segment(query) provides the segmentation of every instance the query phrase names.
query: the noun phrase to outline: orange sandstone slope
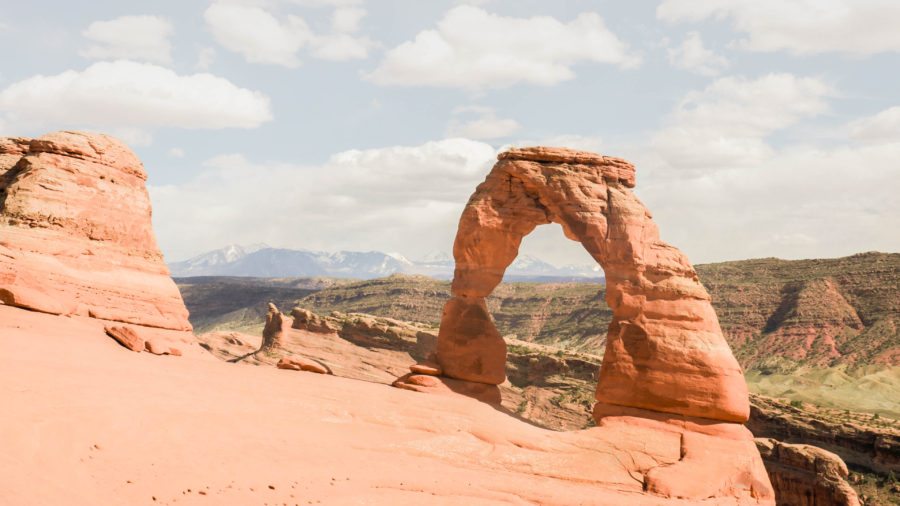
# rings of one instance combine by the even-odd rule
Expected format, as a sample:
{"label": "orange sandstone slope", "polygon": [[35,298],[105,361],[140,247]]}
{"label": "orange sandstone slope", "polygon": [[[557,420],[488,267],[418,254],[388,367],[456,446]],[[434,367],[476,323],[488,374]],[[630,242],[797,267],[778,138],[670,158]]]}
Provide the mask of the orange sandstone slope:
{"label": "orange sandstone slope", "polygon": [[0,504],[309,504],[411,504],[681,505],[696,504],[725,505],[774,504],[766,475],[753,444],[738,431],[719,430],[716,423],[687,430],[684,423],[665,423],[637,416],[583,431],[557,432],[537,428],[472,399],[455,395],[428,395],[345,378],[181,357],[159,357],[129,352],[97,332],[103,323],[91,318],[49,316],[0,305],[0,392],[5,414],[0,420]]}
{"label": "orange sandstone slope", "polygon": [[[740,424],[625,407],[600,419],[596,428],[562,433],[536,428],[485,404],[448,391],[436,396],[338,377],[221,363],[194,345],[187,314],[153,240],[143,170],[134,155],[118,142],[105,136],[66,132],[31,140],[1,140],[0,190],[0,395],[4,415],[0,419],[0,504],[294,504],[316,502],[331,504],[538,504],[731,505],[774,504],[772,489],[749,431]],[[151,336],[146,348],[152,352],[197,351],[179,359],[131,353],[144,335]],[[130,331],[109,331],[110,323],[123,324]],[[103,333],[118,335],[122,347]]]}

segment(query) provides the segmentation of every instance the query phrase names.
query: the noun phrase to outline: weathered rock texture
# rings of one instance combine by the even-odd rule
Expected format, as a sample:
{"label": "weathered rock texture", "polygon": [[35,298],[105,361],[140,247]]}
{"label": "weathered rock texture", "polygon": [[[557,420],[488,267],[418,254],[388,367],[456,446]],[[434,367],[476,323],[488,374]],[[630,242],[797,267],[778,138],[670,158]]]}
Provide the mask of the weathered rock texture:
{"label": "weathered rock texture", "polygon": [[6,304],[54,314],[76,314],[154,327],[181,330],[191,330],[182,299],[164,264],[153,234],[150,202],[145,187],[146,175],[140,162],[126,146],[107,136],[69,132],[58,132],[28,141],[21,139],[6,139],[0,143],[2,157],[0,192],[0,291]]}
{"label": "weathered rock texture", "polygon": [[146,175],[140,161],[124,144],[105,135],[58,131],[36,139],[0,138],[0,303],[29,310],[58,315],[76,315],[141,326],[147,335],[162,335],[154,329],[184,331],[184,342],[192,342],[188,313],[176,286],[170,277],[153,234],[150,201],[145,186]]}
{"label": "weathered rock texture", "polygon": [[290,328],[315,333],[336,334],[346,341],[369,348],[380,348],[407,352],[418,359],[428,359],[433,353],[437,337],[433,332],[420,328],[413,324],[389,318],[378,317],[366,314],[352,313],[347,314],[335,311],[328,316],[321,316],[301,307],[295,307],[291,313],[293,319]]}
{"label": "weathered rock texture", "polygon": [[811,445],[781,443],[773,439],[765,438],[757,438],[756,443],[762,456],[776,495],[776,501],[779,506],[859,506],[860,502],[856,493],[846,480],[849,474],[846,465],[837,455]]}
{"label": "weathered rock texture", "polygon": [[289,320],[285,318],[275,304],[269,302],[268,306],[265,324],[263,331],[260,351],[268,351],[273,349],[282,347],[285,331],[291,324]]}
{"label": "weathered rock texture", "polygon": [[749,412],[747,388],[740,368],[725,341],[709,297],[684,254],[661,240],[650,213],[629,189],[634,186],[634,167],[625,160],[590,153],[553,148],[524,148],[501,153],[497,164],[471,197],[461,217],[454,247],[456,265],[451,298],[444,307],[437,347],[437,359],[445,375],[455,379],[498,385],[505,379],[506,345],[491,320],[485,301],[516,256],[522,239],[539,224],[560,223],[566,236],[581,243],[605,271],[607,284],[606,301],[614,313],[595,397],[601,405],[642,408],[660,412],[732,422],[746,422]]}
{"label": "weathered rock texture", "polygon": [[132,327],[118,326],[108,326],[103,330],[111,337],[123,346],[132,351],[139,352],[144,351],[146,345],[145,341]]}

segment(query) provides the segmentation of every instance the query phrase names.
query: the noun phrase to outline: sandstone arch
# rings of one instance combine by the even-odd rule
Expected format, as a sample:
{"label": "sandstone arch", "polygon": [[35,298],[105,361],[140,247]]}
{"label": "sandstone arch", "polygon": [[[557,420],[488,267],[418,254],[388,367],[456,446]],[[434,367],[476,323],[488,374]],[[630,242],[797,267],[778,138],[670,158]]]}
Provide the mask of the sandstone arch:
{"label": "sandstone arch", "polygon": [[501,384],[505,378],[506,347],[486,308],[485,299],[500,282],[507,267],[514,261],[522,238],[540,224],[559,223],[568,238],[580,242],[605,271],[607,282],[606,300],[615,315],[608,331],[606,350],[597,387],[595,415],[624,408],[642,408],[666,413],[743,423],[749,415],[747,387],[741,369],[725,341],[709,297],[684,254],[661,240],[650,213],[629,189],[634,187],[635,166],[624,160],[581,151],[537,147],[504,151],[483,183],[478,186],[462,214],[454,245],[455,269],[451,298],[444,308],[435,357],[447,377],[485,384]]}

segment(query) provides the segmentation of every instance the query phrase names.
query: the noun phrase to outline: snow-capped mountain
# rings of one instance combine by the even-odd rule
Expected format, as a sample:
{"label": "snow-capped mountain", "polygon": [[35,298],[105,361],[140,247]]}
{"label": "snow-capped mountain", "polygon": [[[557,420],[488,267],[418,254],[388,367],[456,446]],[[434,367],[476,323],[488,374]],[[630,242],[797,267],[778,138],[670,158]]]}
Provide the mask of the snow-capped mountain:
{"label": "snow-capped mountain", "polygon": [[[317,251],[274,248],[263,245],[242,246],[230,245],[221,249],[208,252],[184,261],[168,264],[174,277],[209,276],[296,277],[312,277],[316,276],[365,279],[382,277],[397,273],[420,274],[443,279],[452,278],[454,267],[453,257],[445,253],[430,254],[425,260],[412,261],[397,253],[340,251],[333,253]],[[601,269],[590,266],[569,266],[558,268],[531,255],[520,255],[507,270],[506,277],[511,280],[599,280],[603,277]]]}
{"label": "snow-capped mountain", "polygon": [[205,253],[181,262],[173,262],[169,266],[174,277],[207,276],[297,277],[324,276],[368,279],[406,271],[413,263],[401,256],[372,251],[368,252],[356,252],[342,251],[334,253],[314,251],[250,246],[229,245],[224,248]]}
{"label": "snow-capped mountain", "polygon": [[223,248],[202,254],[182,262],[171,263],[169,266],[174,275],[176,267],[181,272],[211,272],[238,261],[247,256],[258,251],[269,248],[268,245],[260,243],[246,246],[238,245],[229,245]]}

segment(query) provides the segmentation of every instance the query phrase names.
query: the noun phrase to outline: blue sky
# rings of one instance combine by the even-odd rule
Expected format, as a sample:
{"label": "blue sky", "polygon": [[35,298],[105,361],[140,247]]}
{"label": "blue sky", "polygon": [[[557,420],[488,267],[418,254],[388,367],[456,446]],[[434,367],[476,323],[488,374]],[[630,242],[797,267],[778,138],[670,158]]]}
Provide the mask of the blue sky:
{"label": "blue sky", "polygon": [[[884,0],[671,0],[632,2],[594,1],[235,0],[189,1],[4,2],[0,14],[0,41],[7,49],[0,72],[0,135],[35,136],[58,129],[105,131],[128,142],[147,166],[157,237],[168,259],[177,260],[230,243],[267,243],[274,246],[330,250],[383,250],[415,258],[450,249],[461,207],[503,146],[533,144],[565,145],[625,157],[638,164],[638,193],[660,225],[663,237],[699,262],[767,256],[790,258],[839,256],[867,250],[900,251],[900,30],[900,3]],[[547,226],[527,238],[522,250],[558,264],[590,262],[578,245],[565,240],[556,226]]]}

